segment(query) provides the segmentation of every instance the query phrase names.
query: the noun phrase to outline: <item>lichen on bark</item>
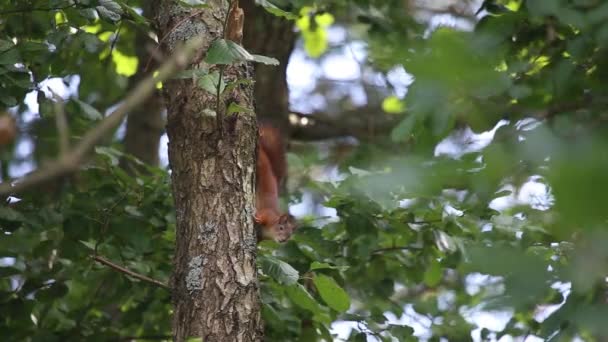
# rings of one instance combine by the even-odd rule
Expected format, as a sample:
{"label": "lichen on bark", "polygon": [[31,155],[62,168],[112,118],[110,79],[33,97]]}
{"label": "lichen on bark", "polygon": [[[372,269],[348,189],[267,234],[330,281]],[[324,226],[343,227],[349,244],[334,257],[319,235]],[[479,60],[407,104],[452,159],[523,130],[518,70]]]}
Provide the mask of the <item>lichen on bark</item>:
{"label": "lichen on bark", "polygon": [[[176,247],[174,259],[175,266],[172,282],[174,301],[174,332],[176,341],[182,341],[192,336],[201,336],[205,342],[222,341],[261,341],[263,337],[255,260],[256,238],[252,217],[254,206],[255,151],[257,142],[257,127],[254,113],[225,114],[226,101],[236,101],[242,107],[253,108],[252,85],[235,87],[221,98],[222,131],[217,130],[216,117],[207,114],[217,111],[215,94],[208,93],[191,80],[173,80],[162,85],[168,112],[169,158],[172,174],[172,184],[177,216]],[[197,9],[181,7],[177,1],[156,1],[155,13],[164,52],[169,53],[181,42],[201,34],[205,37],[200,53],[189,68],[215,67],[203,64],[204,54],[213,40],[221,37],[223,19],[227,11],[226,1],[208,1],[209,8]],[[246,64],[227,66],[223,73],[227,82],[252,77],[252,68]]]}

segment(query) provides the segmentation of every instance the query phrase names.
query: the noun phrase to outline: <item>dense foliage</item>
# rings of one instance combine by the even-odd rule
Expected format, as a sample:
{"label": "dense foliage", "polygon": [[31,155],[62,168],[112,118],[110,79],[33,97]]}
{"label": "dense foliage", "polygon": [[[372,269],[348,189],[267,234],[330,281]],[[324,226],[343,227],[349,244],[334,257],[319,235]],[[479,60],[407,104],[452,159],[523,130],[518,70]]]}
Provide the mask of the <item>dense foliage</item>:
{"label": "dense foliage", "polygon": [[[608,337],[606,277],[608,258],[604,189],[608,190],[605,77],[608,73],[608,3],[591,0],[485,1],[470,12],[476,25],[472,31],[443,27],[430,30],[426,22],[414,19],[416,1],[337,0],[327,1],[257,1],[271,13],[292,21],[302,33],[304,50],[316,59],[338,52],[328,41],[328,27],[341,25],[366,46],[366,66],[383,76],[402,68],[415,78],[404,97],[392,93],[390,83],[384,90],[384,110],[370,115],[396,120],[392,130],[362,141],[339,162],[340,180],[325,181],[308,176],[312,172],[336,162],[313,145],[295,148],[290,155],[290,192],[294,203],[306,192],[336,211],[336,218],[305,217],[297,234],[285,245],[263,242],[258,251],[266,335],[272,341],[332,340],[330,329],[334,321],[354,322],[351,341],[439,339],[467,340],[473,335],[485,340],[504,336],[596,340]],[[93,261],[98,256],[165,283],[170,274],[175,227],[167,170],[149,167],[137,176],[126,173],[118,163],[124,157],[118,140],[96,149],[93,158],[74,176],[23,194],[18,202],[0,207],[0,332],[10,340],[111,340],[147,337],[158,339],[170,335],[170,291],[138,280]],[[2,181],[18,176],[24,160],[40,167],[58,155],[58,136],[55,124],[57,98],[46,88],[46,80],[57,76],[78,89],[64,99],[73,144],[104,115],[100,113],[120,100],[137,62],[133,48],[134,32],[154,27],[140,14],[138,1],[100,0],[10,1],[0,4],[0,102],[17,119],[20,136],[15,144],[2,147]],[[458,148],[458,153],[440,154],[436,146],[445,139]],[[495,136],[480,145],[475,134],[495,128]],[[40,108],[28,108],[24,97],[33,92]],[[204,1],[187,0],[185,4],[204,11]],[[530,187],[540,188],[541,198],[530,196]],[[484,311],[492,318],[478,319]]]}

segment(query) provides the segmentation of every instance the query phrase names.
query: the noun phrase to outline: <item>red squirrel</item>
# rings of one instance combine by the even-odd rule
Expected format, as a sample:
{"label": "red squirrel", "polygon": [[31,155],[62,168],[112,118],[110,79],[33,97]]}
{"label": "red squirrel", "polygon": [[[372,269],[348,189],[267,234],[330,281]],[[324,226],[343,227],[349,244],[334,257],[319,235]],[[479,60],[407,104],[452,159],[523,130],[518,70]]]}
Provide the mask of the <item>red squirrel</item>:
{"label": "red squirrel", "polygon": [[286,176],[287,170],[286,155],[283,137],[280,131],[276,128],[267,124],[261,124],[259,130],[259,145],[256,166],[256,212],[254,219],[258,226],[258,241],[263,240],[273,240],[279,242],[286,242],[297,228],[295,218],[287,213],[282,213],[279,207],[279,189]]}

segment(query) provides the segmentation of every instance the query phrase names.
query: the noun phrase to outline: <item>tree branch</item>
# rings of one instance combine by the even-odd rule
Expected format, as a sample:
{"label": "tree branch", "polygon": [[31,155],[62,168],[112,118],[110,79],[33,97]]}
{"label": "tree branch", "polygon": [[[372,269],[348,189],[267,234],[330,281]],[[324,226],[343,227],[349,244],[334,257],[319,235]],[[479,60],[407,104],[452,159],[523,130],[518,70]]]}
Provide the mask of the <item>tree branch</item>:
{"label": "tree branch", "polygon": [[[306,141],[327,139],[350,136],[362,140],[372,140],[376,137],[381,136],[385,136],[394,128],[401,116],[390,115],[386,115],[380,107],[363,106],[340,113],[334,114],[318,112],[308,114],[290,111],[290,115],[296,120],[289,119],[292,123],[290,129],[292,139]],[[373,120],[373,129],[369,122]]]}
{"label": "tree branch", "polygon": [[174,53],[159,69],[157,76],[148,76],[137,85],[127,96],[123,102],[116,110],[106,117],[95,127],[85,134],[77,146],[70,150],[67,154],[52,162],[48,166],[37,170],[23,177],[16,182],[0,182],[0,196],[14,195],[37,186],[42,183],[75,172],[89,152],[112,130],[118,127],[127,114],[144,102],[155,91],[157,82],[166,80],[179,70],[186,66],[197,50],[202,44],[202,38],[195,38],[188,42]]}
{"label": "tree branch", "polygon": [[109,267],[117,271],[125,274],[131,277],[154,285],[168,290],[170,291],[171,289],[167,284],[162,282],[137,273],[128,269],[118,265],[102,257],[95,255],[90,257],[97,262],[104,265]]}

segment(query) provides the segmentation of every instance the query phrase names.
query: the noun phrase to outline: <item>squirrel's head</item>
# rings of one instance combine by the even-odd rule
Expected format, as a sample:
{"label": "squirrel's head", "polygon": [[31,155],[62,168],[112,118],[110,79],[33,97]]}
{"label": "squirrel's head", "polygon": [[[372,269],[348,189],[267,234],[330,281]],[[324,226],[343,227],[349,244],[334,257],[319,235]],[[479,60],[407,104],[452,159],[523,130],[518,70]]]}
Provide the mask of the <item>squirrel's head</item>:
{"label": "squirrel's head", "polygon": [[273,240],[277,242],[282,243],[288,240],[297,228],[297,222],[295,218],[291,215],[286,213],[279,216],[275,224],[271,225],[264,231],[265,235],[263,238],[266,239]]}

